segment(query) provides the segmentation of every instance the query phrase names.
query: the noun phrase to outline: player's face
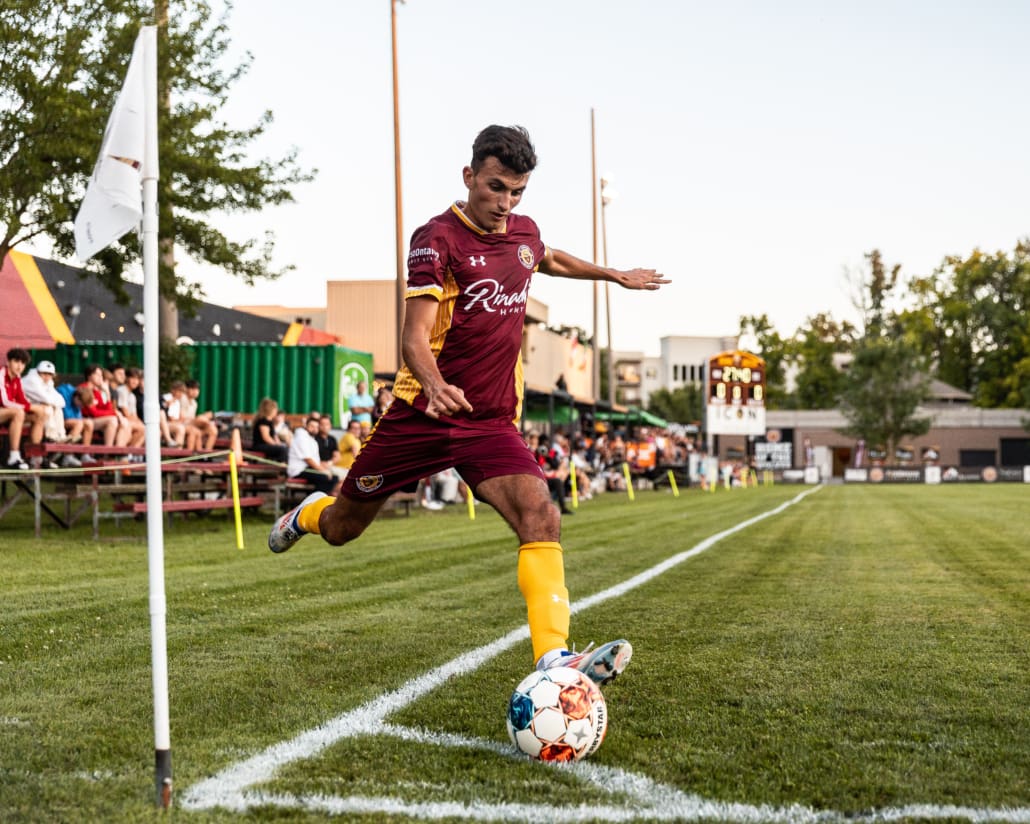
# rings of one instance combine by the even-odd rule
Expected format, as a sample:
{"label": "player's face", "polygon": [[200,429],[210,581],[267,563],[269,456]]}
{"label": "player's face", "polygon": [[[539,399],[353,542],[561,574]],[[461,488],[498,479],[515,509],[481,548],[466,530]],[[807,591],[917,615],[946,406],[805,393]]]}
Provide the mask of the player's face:
{"label": "player's face", "polygon": [[475,224],[489,232],[505,231],[508,216],[520,201],[530,177],[529,173],[517,174],[500,163],[494,156],[487,158],[478,171],[474,172],[470,166],[463,169],[463,180],[469,192],[466,210],[467,215]]}

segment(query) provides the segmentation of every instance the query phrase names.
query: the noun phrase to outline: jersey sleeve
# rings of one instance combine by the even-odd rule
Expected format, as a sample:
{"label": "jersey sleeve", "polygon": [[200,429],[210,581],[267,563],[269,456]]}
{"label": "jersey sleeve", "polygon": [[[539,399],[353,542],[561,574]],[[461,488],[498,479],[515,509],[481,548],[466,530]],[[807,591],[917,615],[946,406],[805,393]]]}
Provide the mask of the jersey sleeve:
{"label": "jersey sleeve", "polygon": [[418,229],[412,236],[407,262],[408,274],[405,298],[427,295],[439,300],[443,294],[444,278],[448,268],[449,245],[446,233],[436,220]]}

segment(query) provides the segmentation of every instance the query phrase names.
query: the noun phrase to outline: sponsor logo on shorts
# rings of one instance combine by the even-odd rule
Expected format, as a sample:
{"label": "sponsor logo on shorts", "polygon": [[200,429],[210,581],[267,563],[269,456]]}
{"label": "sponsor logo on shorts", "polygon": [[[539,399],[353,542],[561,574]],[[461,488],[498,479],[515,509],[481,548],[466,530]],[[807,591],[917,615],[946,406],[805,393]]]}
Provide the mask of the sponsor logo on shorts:
{"label": "sponsor logo on shorts", "polygon": [[376,490],[382,486],[384,479],[382,475],[364,475],[356,478],[356,485],[361,492],[370,493]]}
{"label": "sponsor logo on shorts", "polygon": [[528,245],[523,244],[518,247],[517,253],[519,260],[525,268],[532,270],[535,262],[534,254]]}

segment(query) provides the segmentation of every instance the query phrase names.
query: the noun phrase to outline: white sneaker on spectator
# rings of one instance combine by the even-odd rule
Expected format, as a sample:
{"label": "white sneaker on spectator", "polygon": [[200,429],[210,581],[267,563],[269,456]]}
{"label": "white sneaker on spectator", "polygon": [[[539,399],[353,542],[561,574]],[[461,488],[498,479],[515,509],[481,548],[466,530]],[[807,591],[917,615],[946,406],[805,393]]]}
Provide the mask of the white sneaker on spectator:
{"label": "white sneaker on spectator", "polygon": [[10,470],[28,470],[30,465],[20,458],[9,458],[6,468]]}
{"label": "white sneaker on spectator", "polygon": [[71,453],[67,453],[62,457],[61,465],[67,468],[76,468],[82,466],[82,462]]}

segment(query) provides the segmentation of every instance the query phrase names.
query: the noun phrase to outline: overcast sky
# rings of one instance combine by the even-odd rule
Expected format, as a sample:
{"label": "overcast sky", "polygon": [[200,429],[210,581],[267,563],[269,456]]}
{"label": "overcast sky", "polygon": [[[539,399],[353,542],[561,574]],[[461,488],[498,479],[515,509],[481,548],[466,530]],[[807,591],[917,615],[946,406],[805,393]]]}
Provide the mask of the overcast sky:
{"label": "overcast sky", "polygon": [[[663,335],[734,334],[741,314],[767,313],[784,335],[819,311],[854,320],[847,271],[862,271],[865,253],[875,248],[909,275],[929,273],[946,255],[1010,249],[1030,231],[1030,48],[1030,3],[1020,0],[811,2],[754,0],[720,3],[685,0],[527,0],[502,4],[468,0],[413,0],[397,7],[405,236],[465,193],[460,180],[476,132],[489,122],[527,126],[541,158],[519,210],[538,221],[546,244],[592,258],[590,110],[596,108],[598,172],[610,174],[616,197],[607,210],[608,257],[614,267],[656,267],[675,281],[658,294],[613,291],[614,348],[656,354]],[[320,169],[315,183],[297,187],[295,204],[222,221],[237,239],[275,231],[278,263],[298,267],[288,279],[247,290],[184,259],[180,271],[202,279],[210,301],[227,304],[323,305],[328,279],[394,278],[395,268],[390,0],[239,1],[231,19],[233,48],[253,53],[253,69],[238,85],[225,117],[242,127],[270,108],[276,120],[258,151],[271,156],[296,145],[302,164]],[[550,306],[552,324],[591,326],[591,286],[537,275],[532,294]]]}

